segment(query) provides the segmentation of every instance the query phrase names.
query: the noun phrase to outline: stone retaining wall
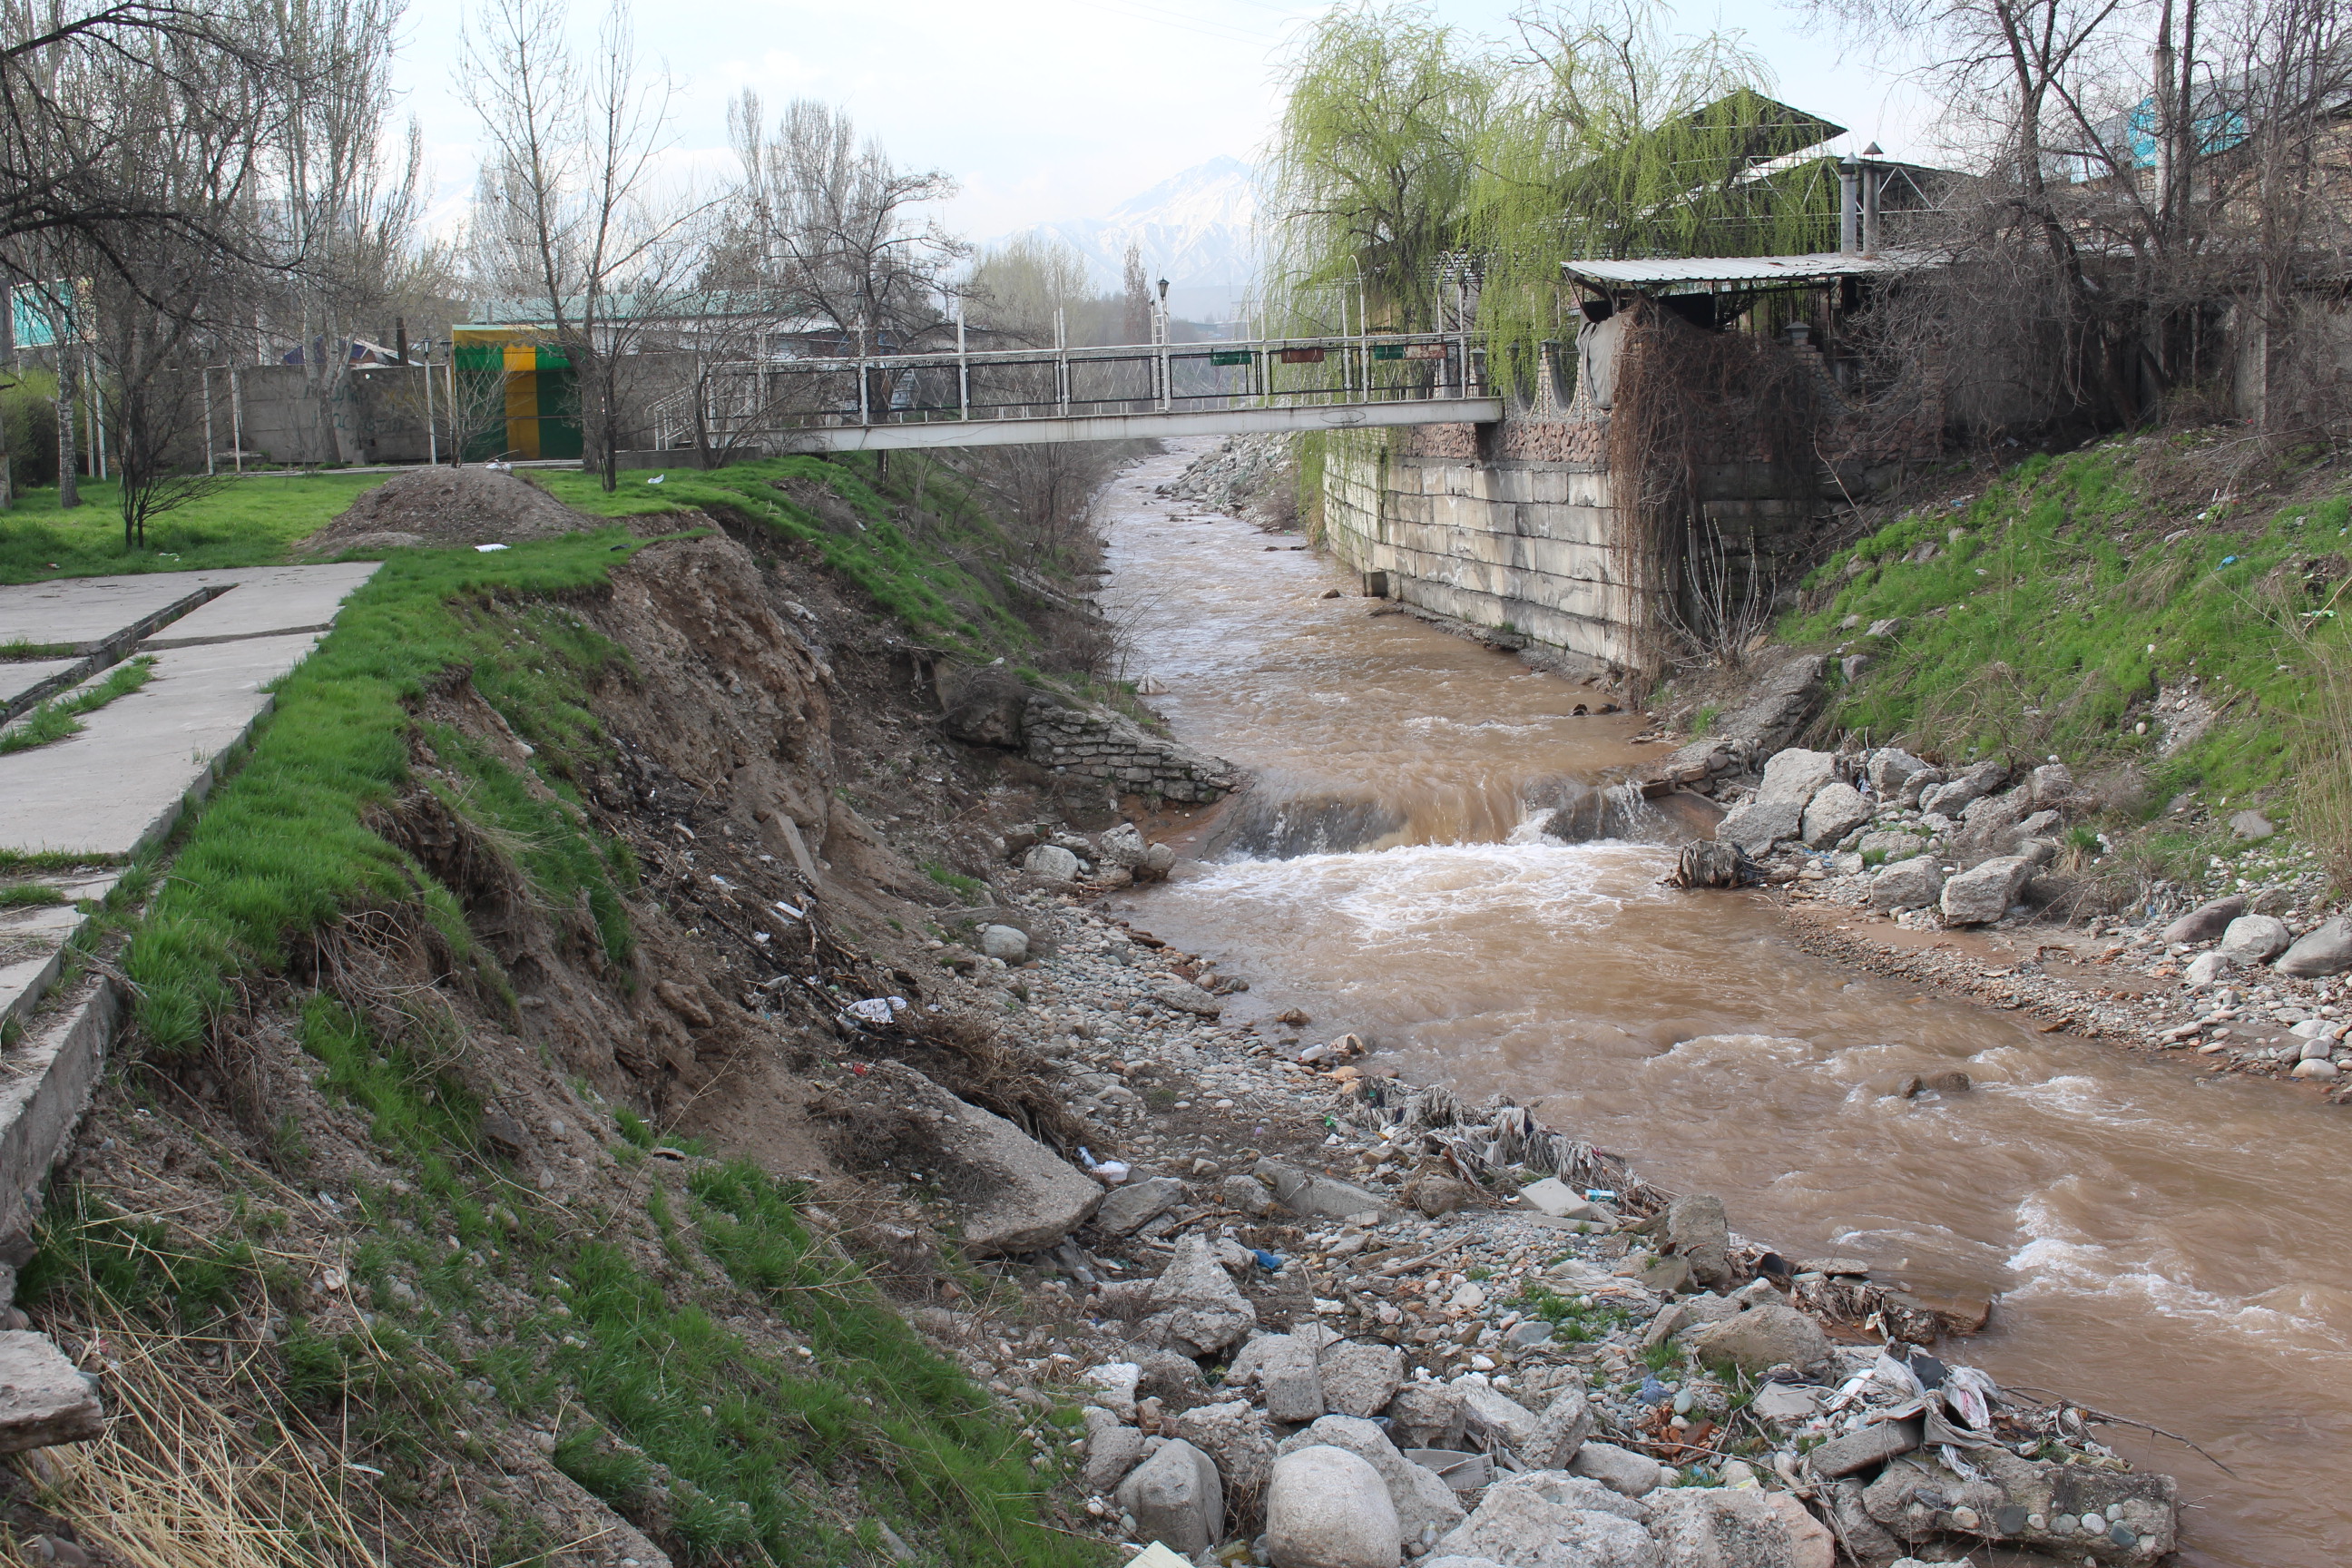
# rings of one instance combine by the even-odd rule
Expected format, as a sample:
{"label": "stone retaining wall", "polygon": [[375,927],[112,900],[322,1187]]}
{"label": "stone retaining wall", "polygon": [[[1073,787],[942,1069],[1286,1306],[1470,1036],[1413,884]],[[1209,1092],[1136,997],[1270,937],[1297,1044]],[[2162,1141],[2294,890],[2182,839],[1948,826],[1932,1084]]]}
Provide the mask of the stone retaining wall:
{"label": "stone retaining wall", "polygon": [[1202,755],[1172,741],[1153,734],[1125,717],[1105,710],[1076,708],[1043,694],[1031,694],[1022,711],[1022,733],[1025,752],[1032,761],[1062,773],[1100,780],[1120,794],[1156,795],[1168,800],[1204,803],[1215,800],[1234,786],[1236,770],[1222,760]]}

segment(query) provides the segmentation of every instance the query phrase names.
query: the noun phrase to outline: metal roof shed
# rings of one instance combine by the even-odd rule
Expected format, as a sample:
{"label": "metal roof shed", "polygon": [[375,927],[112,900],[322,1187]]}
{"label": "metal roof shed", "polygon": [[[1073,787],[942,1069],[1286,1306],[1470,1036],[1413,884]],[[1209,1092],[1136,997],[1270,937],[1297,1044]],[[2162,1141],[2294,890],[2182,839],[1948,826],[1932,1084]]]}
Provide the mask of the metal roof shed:
{"label": "metal roof shed", "polygon": [[1567,279],[1605,292],[1629,291],[1653,295],[1734,292],[1746,293],[1766,289],[1822,287],[1851,278],[1895,276],[1938,264],[1941,257],[1928,251],[1884,252],[1873,256],[1832,252],[1775,257],[1673,258],[1566,260],[1560,264]]}

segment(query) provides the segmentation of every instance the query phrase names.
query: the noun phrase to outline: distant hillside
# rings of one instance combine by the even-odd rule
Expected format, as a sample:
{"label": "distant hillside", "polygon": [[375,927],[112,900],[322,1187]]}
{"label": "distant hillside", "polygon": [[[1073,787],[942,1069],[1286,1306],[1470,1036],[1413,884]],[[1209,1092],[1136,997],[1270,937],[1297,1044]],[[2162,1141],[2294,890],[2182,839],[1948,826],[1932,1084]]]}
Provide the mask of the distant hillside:
{"label": "distant hillside", "polygon": [[1022,232],[1066,240],[1085,258],[1096,286],[1108,290],[1121,286],[1126,248],[1135,243],[1150,277],[1171,281],[1171,305],[1177,316],[1197,320],[1223,320],[1235,310],[1256,270],[1257,174],[1251,166],[1234,157],[1220,157],[1180,173],[1124,203],[1103,217],[1070,219],[1042,225]]}

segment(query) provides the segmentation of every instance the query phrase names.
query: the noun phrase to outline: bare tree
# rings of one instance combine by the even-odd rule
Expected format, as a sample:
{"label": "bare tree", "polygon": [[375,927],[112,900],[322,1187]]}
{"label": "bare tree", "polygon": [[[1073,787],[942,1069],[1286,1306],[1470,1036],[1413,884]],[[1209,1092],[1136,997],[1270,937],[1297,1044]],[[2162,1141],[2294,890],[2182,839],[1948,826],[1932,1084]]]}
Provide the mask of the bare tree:
{"label": "bare tree", "polygon": [[658,187],[656,161],[665,145],[671,85],[666,77],[645,75],[637,62],[628,11],[618,0],[604,18],[593,58],[583,63],[565,40],[566,8],[533,0],[493,0],[464,37],[461,86],[488,133],[492,153],[477,195],[476,238],[487,278],[520,294],[542,311],[574,373],[586,458],[608,490],[615,488],[635,349],[645,327],[688,273],[683,231],[700,204]]}

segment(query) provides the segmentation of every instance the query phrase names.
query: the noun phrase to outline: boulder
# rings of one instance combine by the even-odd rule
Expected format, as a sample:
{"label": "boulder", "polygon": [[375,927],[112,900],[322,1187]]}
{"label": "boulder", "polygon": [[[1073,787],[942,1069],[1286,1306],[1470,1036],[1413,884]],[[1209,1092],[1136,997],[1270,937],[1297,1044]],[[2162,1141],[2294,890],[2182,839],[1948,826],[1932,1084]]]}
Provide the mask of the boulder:
{"label": "boulder", "polygon": [[[1969,1458],[1980,1479],[1964,1481],[1923,1453],[1895,1459],[1864,1492],[1863,1503],[1870,1518],[1899,1540],[1916,1543],[1948,1531],[2076,1560],[2089,1554],[2100,1564],[2150,1564],[2173,1550],[2177,1542],[2178,1489],[2170,1476],[2030,1461],[1994,1447],[1969,1449]],[[2096,1519],[2098,1529],[2084,1530],[2084,1517]]]}
{"label": "boulder", "polygon": [[2192,989],[2201,989],[2214,984],[2237,965],[2230,954],[2218,951],[2212,951],[2198,955],[2186,965],[2183,972],[2184,982]]}
{"label": "boulder", "polygon": [[2245,913],[2246,899],[2242,895],[2233,895],[2199,906],[2173,921],[2162,932],[2159,940],[2166,943],[2191,943],[2210,941],[2221,935],[2231,922]]}
{"label": "boulder", "polygon": [[1101,857],[1110,863],[1130,870],[1146,862],[1150,847],[1135,825],[1123,822],[1102,833],[1097,842]]}
{"label": "boulder", "polygon": [[1815,795],[1836,777],[1837,758],[1832,753],[1790,748],[1770,757],[1754,797],[1725,816],[1713,835],[1717,840],[1735,844],[1753,857],[1765,855],[1775,842],[1801,837],[1804,811]]}
{"label": "boulder", "polygon": [[1210,1457],[1181,1438],[1166,1443],[1118,1486],[1114,1496],[1119,1507],[1136,1519],[1138,1538],[1157,1542],[1190,1558],[1220,1542],[1223,1528],[1223,1500],[1217,1470]]}
{"label": "boulder", "polygon": [[1731,1365],[1754,1375],[1783,1364],[1802,1369],[1826,1358],[1830,1346],[1822,1331],[1812,1320],[1787,1306],[1767,1305],[1745,1311],[1700,1330],[1691,1337],[1690,1345],[1701,1361],[1710,1365]]}
{"label": "boulder", "polygon": [[1064,884],[1075,881],[1079,875],[1080,864],[1077,856],[1069,850],[1055,845],[1041,844],[1030,849],[1023,860],[1024,870],[1047,883]]}
{"label": "boulder", "polygon": [[2284,922],[2270,915],[2248,914],[2231,921],[2224,931],[2217,951],[2237,962],[2252,965],[2263,963],[2288,950],[2293,941],[2291,931]]}
{"label": "boulder", "polygon": [[2305,977],[2331,976],[2352,969],[2352,923],[2337,917],[2325,921],[2292,944],[2274,965],[2281,973]]}
{"label": "boulder", "polygon": [[1029,692],[1016,678],[997,674],[980,674],[966,681],[949,700],[940,723],[950,736],[969,742],[1018,750],[1024,743],[1024,714]]}
{"label": "boulder", "polygon": [[1209,1456],[1218,1470],[1226,1497],[1244,1502],[1257,1498],[1268,1483],[1275,1457],[1274,1438],[1265,1415],[1243,1398],[1200,1405],[1182,1412],[1174,1418],[1175,1434]]}
{"label": "boulder", "polygon": [[2000,788],[2007,782],[2010,771],[2006,763],[1997,761],[1987,761],[1969,767],[1948,782],[1924,792],[1918,802],[1923,812],[1958,817],[1969,805]]}
{"label": "boulder", "polygon": [[1652,1499],[1652,1532],[1666,1561],[1680,1568],[1835,1568],[1835,1537],[1791,1494],[1750,1488],[1738,1489],[1681,1488],[1666,1489]]}
{"label": "boulder", "polygon": [[1861,793],[1850,784],[1836,781],[1822,787],[1802,811],[1801,836],[1807,846],[1820,847],[1836,844],[1849,833],[1871,820],[1872,809]]}
{"label": "boulder", "polygon": [[1172,847],[1163,844],[1150,844],[1147,848],[1142,861],[1136,868],[1139,875],[1150,879],[1165,879],[1175,864],[1176,853]]}
{"label": "boulder", "polygon": [[2266,839],[2276,833],[2276,826],[2262,812],[2249,809],[2233,814],[2228,821],[2233,837],[2242,841],[2252,842]]}
{"label": "boulder", "polygon": [[1135,1427],[1122,1424],[1109,1411],[1092,1406],[1086,1412],[1086,1441],[1083,1479],[1089,1492],[1108,1493],[1142,1460],[1146,1436]]}
{"label": "boulder", "polygon": [[1277,1445],[1276,1455],[1285,1456],[1321,1445],[1343,1449],[1364,1460],[1379,1474],[1387,1491],[1402,1541],[1419,1542],[1433,1524],[1440,1534],[1461,1523],[1465,1512],[1450,1486],[1433,1471],[1404,1458],[1376,1422],[1341,1415],[1326,1415]]}
{"label": "boulder", "polygon": [[1026,933],[1017,928],[1000,924],[991,924],[983,928],[980,934],[980,943],[983,954],[1010,965],[1017,965],[1026,961],[1029,955],[1029,939]]}
{"label": "boulder", "polygon": [[1360,1341],[1345,1343],[1323,1353],[1320,1370],[1326,1407],[1330,1413],[1351,1417],[1370,1417],[1381,1415],[1402,1387],[1404,1367],[1402,1352],[1398,1347],[1376,1342]]}
{"label": "boulder", "polygon": [[1094,1217],[1095,1226],[1108,1236],[1125,1237],[1180,1202],[1185,1194],[1185,1184],[1173,1177],[1159,1177],[1113,1189],[1105,1196]]}
{"label": "boulder", "polygon": [[2029,775],[2025,785],[2031,805],[2036,811],[2058,807],[2074,795],[2075,782],[2070,769],[2061,763],[2049,763],[2035,767]]}
{"label": "boulder", "polygon": [[1645,1527],[1650,1512],[1642,1503],[1618,1495],[1597,1482],[1554,1469],[1515,1474],[1487,1488],[1475,1513],[1432,1546],[1429,1557],[1440,1561],[1453,1555],[1489,1559],[1518,1568],[1670,1568]]}
{"label": "boulder", "polygon": [[1402,1556],[1402,1531],[1387,1487],[1373,1465],[1352,1452],[1328,1445],[1313,1445],[1280,1456],[1273,1466],[1266,1499],[1266,1552],[1274,1568],[1398,1568]]}
{"label": "boulder", "polygon": [[1898,748],[1884,747],[1872,752],[1864,766],[1864,774],[1874,793],[1883,800],[1892,800],[1912,777],[1928,769],[1929,763]]}
{"label": "boulder", "polygon": [[1540,1418],[1519,1403],[1486,1382],[1482,1373],[1465,1373],[1449,1384],[1460,1397],[1465,1414],[1465,1432],[1472,1436],[1489,1436],[1500,1440],[1517,1453],[1533,1447],[1540,1426]]}
{"label": "boulder", "polygon": [[1571,1462],[1597,1422],[1582,1386],[1571,1385],[1561,1389],[1541,1413],[1534,1436],[1518,1457],[1531,1468],[1542,1469],[1570,1469]]}
{"label": "boulder", "polygon": [[1172,978],[1162,978],[1150,983],[1150,993],[1152,1000],[1170,1009],[1213,1020],[1221,1015],[1223,1004],[1206,991],[1189,982]]}
{"label": "boulder", "polygon": [[1105,1195],[1101,1185],[1003,1118],[965,1102],[909,1068],[886,1063],[875,1065],[867,1081],[877,1089],[887,1089],[907,1113],[930,1122],[961,1202],[961,1241],[966,1251],[982,1256],[1033,1251],[1053,1246],[1093,1215]]}
{"label": "boulder", "polygon": [[1326,1394],[1314,1343],[1284,1333],[1256,1337],[1244,1345],[1225,1374],[1226,1386],[1244,1386],[1254,1380],[1261,1389],[1267,1416],[1286,1425],[1312,1422],[1327,1412]]}
{"label": "boulder", "polygon": [[1402,1192],[1405,1200],[1424,1215],[1433,1219],[1458,1211],[1477,1196],[1477,1189],[1458,1178],[1425,1173],[1408,1183]]}
{"label": "boulder", "polygon": [[1082,1378],[1097,1390],[1096,1402],[1121,1420],[1132,1421],[1136,1416],[1140,1365],[1134,1363],[1109,1363],[1088,1368]]}
{"label": "boulder", "polygon": [[1157,1350],[1146,1354],[1139,1363],[1136,1392],[1139,1399],[1159,1399],[1164,1410],[1179,1411],[1207,1401],[1208,1385],[1198,1364],[1189,1357],[1170,1350]]}
{"label": "boulder", "polygon": [[1759,754],[1770,754],[1786,746],[1818,712],[1824,695],[1823,678],[1829,662],[1827,654],[1799,654],[1787,658],[1762,677],[1752,698],[1742,707],[1717,720],[1711,739],[1717,743],[1744,742]]}
{"label": "boulder", "polygon": [[1223,1178],[1216,1186],[1217,1200],[1223,1205],[1251,1218],[1262,1217],[1271,1212],[1276,1205],[1274,1195],[1265,1184],[1250,1174],[1235,1173]]}
{"label": "boulder", "polygon": [[1263,1158],[1253,1167],[1255,1175],[1271,1186],[1276,1202],[1296,1213],[1323,1218],[1344,1219],[1359,1214],[1381,1212],[1388,1206],[1384,1198],[1363,1188],[1328,1176],[1307,1173],[1293,1166]]}
{"label": "boulder", "polygon": [[1871,880],[1867,900],[1873,909],[1886,910],[1928,907],[1937,904],[1947,879],[1941,866],[1932,855],[1922,855],[1882,867]]}
{"label": "boulder", "polygon": [[1458,1390],[1435,1382],[1417,1382],[1405,1384],[1391,1399],[1386,1412],[1407,1446],[1429,1448],[1454,1448],[1464,1437],[1466,1412]]}
{"label": "boulder", "polygon": [[1664,1479],[1664,1467],[1649,1457],[1613,1445],[1585,1440],[1567,1467],[1571,1474],[1598,1482],[1622,1496],[1639,1498],[1657,1488]]}
{"label": "boulder", "polygon": [[2034,868],[2032,863],[2020,856],[1993,857],[1946,881],[1940,893],[1940,906],[1946,921],[1957,924],[1981,924],[1998,921],[2014,905]]}
{"label": "boulder", "polygon": [[1154,1316],[1164,1314],[1167,1338],[1171,1346],[1196,1358],[1214,1353],[1239,1341],[1256,1321],[1255,1307],[1240,1292],[1203,1237],[1189,1234],[1178,1241],[1173,1258],[1152,1285],[1146,1300]]}
{"label": "boulder", "polygon": [[1916,1419],[1878,1422],[1839,1435],[1818,1446],[1806,1456],[1816,1473],[1832,1480],[1873,1469],[1889,1460],[1917,1449],[1922,1443],[1923,1422]]}
{"label": "boulder", "polygon": [[1691,1279],[1702,1287],[1715,1287],[1730,1283],[1727,1219],[1720,1197],[1696,1193],[1674,1199],[1666,1211],[1664,1252],[1685,1260],[1689,1266]]}

